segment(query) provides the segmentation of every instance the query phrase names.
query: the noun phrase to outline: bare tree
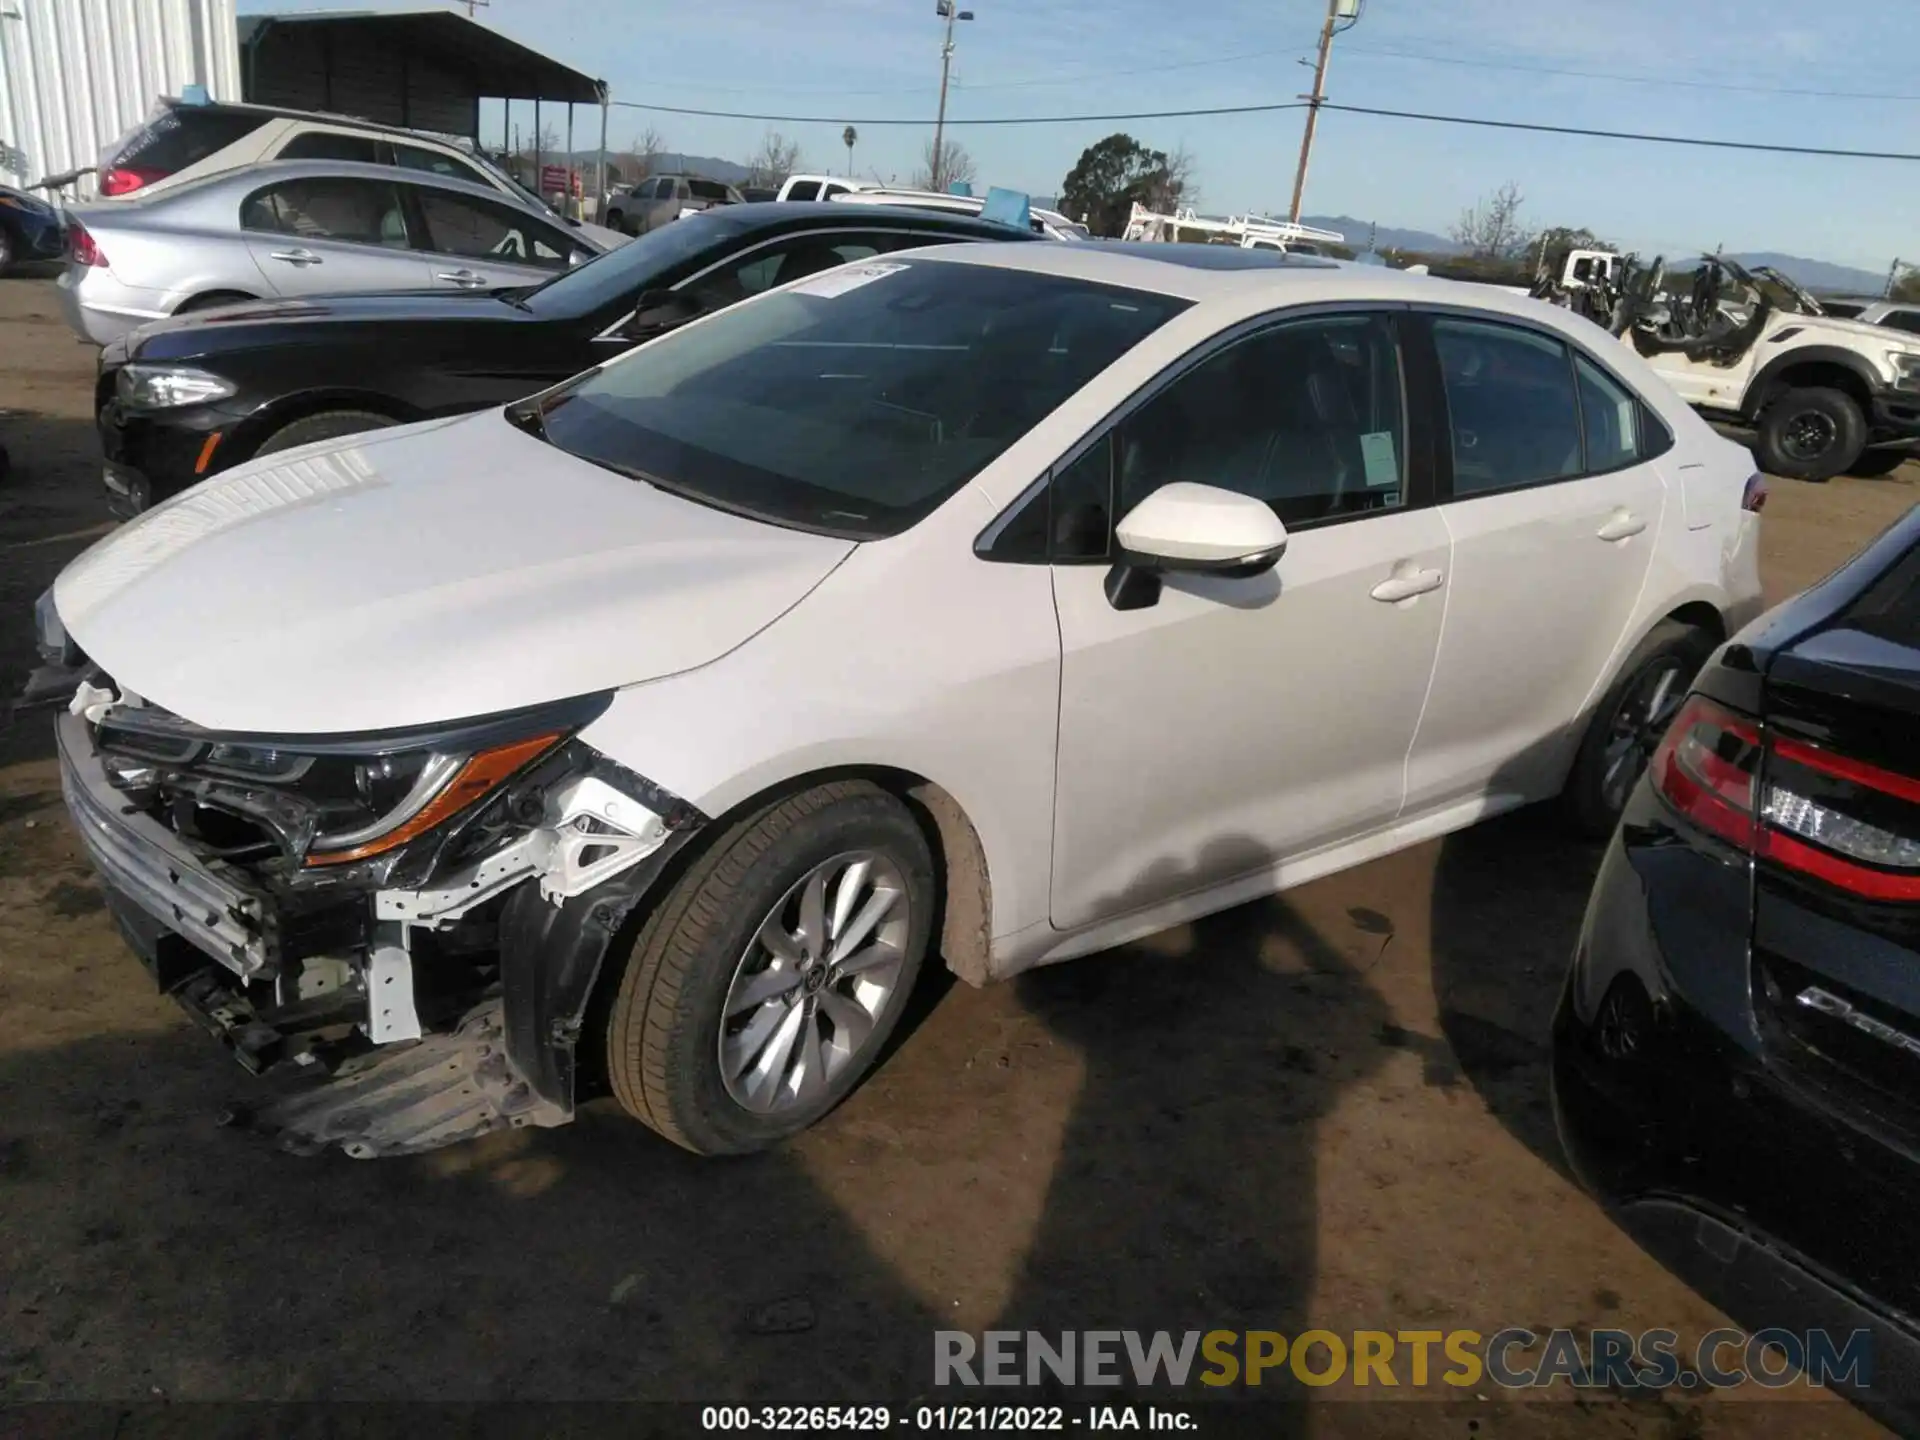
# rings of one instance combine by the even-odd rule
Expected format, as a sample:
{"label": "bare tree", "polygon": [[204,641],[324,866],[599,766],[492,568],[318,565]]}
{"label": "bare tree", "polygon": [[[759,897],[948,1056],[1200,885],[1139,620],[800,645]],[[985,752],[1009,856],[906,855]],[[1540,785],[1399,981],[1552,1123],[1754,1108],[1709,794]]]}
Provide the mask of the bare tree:
{"label": "bare tree", "polygon": [[1507,260],[1523,256],[1533,241],[1518,216],[1525,200],[1516,183],[1509,181],[1498,190],[1465,210],[1451,232],[1451,238],[1473,258]]}
{"label": "bare tree", "polygon": [[665,137],[654,127],[650,125],[635,138],[628,153],[634,167],[634,180],[644,178],[659,167],[661,157],[666,151]]}
{"label": "bare tree", "polygon": [[923,147],[921,163],[912,176],[911,187],[942,191],[957,183],[971,183],[977,176],[977,164],[961,143],[944,137],[936,160],[933,143],[930,137]]}
{"label": "bare tree", "polygon": [[749,172],[746,183],[751,186],[776,188],[801,167],[800,147],[797,141],[790,140],[778,132],[768,131],[748,165]]}
{"label": "bare tree", "polygon": [[1201,192],[1198,183],[1198,160],[1182,142],[1166,160],[1164,186],[1167,194],[1156,198],[1165,200],[1165,205],[1152,207],[1173,210],[1181,206],[1196,206]]}

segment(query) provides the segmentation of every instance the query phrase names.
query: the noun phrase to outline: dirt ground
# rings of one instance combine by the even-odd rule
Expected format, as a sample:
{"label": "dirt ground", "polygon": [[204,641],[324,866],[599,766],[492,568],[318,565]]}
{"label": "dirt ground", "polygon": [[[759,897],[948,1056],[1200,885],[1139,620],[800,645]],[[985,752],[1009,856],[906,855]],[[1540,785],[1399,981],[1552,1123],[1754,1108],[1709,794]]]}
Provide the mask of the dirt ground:
{"label": "dirt ground", "polygon": [[[981,992],[948,987],[873,1080],[816,1130],[781,1152],[735,1163],[693,1160],[597,1102],[571,1128],[509,1135],[411,1160],[294,1159],[217,1120],[255,1084],[150,986],[114,933],[60,803],[49,735],[38,722],[0,735],[0,1400],[627,1399],[904,1401],[929,1392],[934,1328],[1331,1329],[1668,1327],[1693,1337],[1726,1321],[1621,1235],[1567,1177],[1548,1116],[1544,1034],[1599,852],[1564,841],[1548,816],[1523,813],[1130,947]],[[93,355],[61,326],[49,282],[0,281],[0,436],[14,463],[0,490],[0,688],[12,695],[29,660],[31,600],[105,525],[90,407]],[[1290,1423],[1311,1434],[1868,1435],[1877,1429],[1846,1404],[1801,1391],[1576,1399],[1563,1387],[1539,1402],[1363,1405],[1346,1386]],[[1886,479],[1776,485],[1766,516],[1765,575],[1774,598],[1816,579],[1920,497],[1920,466]]]}

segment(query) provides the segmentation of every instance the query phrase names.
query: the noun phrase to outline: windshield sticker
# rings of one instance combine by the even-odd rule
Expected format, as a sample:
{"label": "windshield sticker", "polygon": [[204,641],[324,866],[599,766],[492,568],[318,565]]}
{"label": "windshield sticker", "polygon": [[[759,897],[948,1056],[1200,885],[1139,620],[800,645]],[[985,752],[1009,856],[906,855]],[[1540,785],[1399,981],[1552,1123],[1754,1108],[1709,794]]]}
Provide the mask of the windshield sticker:
{"label": "windshield sticker", "polygon": [[892,274],[909,268],[905,263],[867,262],[848,266],[795,283],[787,293],[833,298],[844,294]]}
{"label": "windshield sticker", "polygon": [[1368,488],[1377,489],[1397,486],[1399,475],[1393,435],[1389,432],[1364,433],[1360,437],[1365,474],[1365,482]]}

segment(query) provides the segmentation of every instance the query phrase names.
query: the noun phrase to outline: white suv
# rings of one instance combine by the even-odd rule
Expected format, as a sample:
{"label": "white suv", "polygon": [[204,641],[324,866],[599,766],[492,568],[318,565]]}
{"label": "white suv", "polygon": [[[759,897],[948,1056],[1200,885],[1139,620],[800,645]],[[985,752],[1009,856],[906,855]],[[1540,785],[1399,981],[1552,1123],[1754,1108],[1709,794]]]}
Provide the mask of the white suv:
{"label": "white suv", "polygon": [[1581,319],[1478,287],[1229,248],[1011,243],[900,253],[815,274],[694,322],[510,407],[320,443],[237,466],[136,519],[69,565],[40,607],[38,693],[72,697],[57,729],[67,801],[125,931],[165,987],[259,1068],[287,1060],[324,1082],[261,1113],[292,1141],[388,1154],[509,1126],[561,1124],[597,1086],[662,1135],[705,1154],[762,1148],[821,1118],[875,1062],[929,959],[977,984],[1121,943],[1557,795],[1582,830],[1608,830],[1705,656],[1760,609],[1753,468],[1629,354]]}

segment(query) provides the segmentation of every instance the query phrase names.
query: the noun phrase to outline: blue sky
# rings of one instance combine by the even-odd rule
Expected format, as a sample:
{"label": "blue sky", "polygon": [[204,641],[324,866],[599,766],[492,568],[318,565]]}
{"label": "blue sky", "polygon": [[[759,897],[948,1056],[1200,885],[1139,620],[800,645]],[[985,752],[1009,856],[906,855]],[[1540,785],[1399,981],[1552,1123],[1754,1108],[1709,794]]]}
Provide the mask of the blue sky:
{"label": "blue sky", "polygon": [[[1615,0],[1580,7],[1558,0],[1368,0],[1362,21],[1336,41],[1327,94],[1337,102],[1500,119],[1836,148],[1920,152],[1920,4],[1903,0]],[[1322,120],[1304,208],[1445,232],[1467,204],[1511,179],[1523,190],[1528,223],[1583,225],[1640,250],[1771,249],[1883,270],[1896,253],[1920,262],[1920,163],[1784,156],[1474,129],[1330,112]],[[930,0],[491,0],[480,21],[610,83],[615,100],[832,118],[827,123],[774,125],[614,108],[610,140],[617,149],[651,125],[674,151],[746,159],[771,128],[799,141],[810,166],[844,169],[840,130],[845,119],[925,117],[917,126],[862,125],[855,168],[905,180],[929,136],[937,97],[941,27]],[[959,27],[949,120],[1200,108],[1288,100],[1307,89],[1322,0],[966,0],[978,18]],[[1162,150],[1184,145],[1197,159],[1203,209],[1285,211],[1299,147],[1301,112],[1170,120],[954,129],[987,182],[1051,195],[1085,145],[1119,128]],[[241,12],[434,8],[412,0],[241,0]],[[576,143],[597,140],[597,115],[576,111]],[[483,111],[489,143],[498,143],[499,106]],[[1797,89],[1910,99],[1784,94]],[[531,127],[531,105],[513,107],[524,130]]]}

